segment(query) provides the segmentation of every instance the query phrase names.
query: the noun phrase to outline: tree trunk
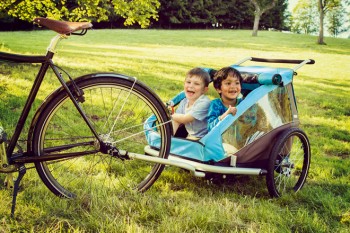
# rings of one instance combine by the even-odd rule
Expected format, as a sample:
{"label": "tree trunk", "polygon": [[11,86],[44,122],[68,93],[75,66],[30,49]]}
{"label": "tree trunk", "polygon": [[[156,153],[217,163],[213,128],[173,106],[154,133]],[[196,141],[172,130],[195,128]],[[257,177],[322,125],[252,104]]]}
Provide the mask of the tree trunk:
{"label": "tree trunk", "polygon": [[325,14],[324,9],[324,7],[321,0],[319,0],[319,10],[320,16],[319,21],[320,19],[319,24],[319,34],[317,42],[317,44],[323,45],[327,44],[324,41],[324,12]]}
{"label": "tree trunk", "polygon": [[255,15],[253,29],[252,36],[255,37],[256,37],[258,33],[259,23],[261,15],[260,12],[257,12],[253,15]]}
{"label": "tree trunk", "polygon": [[257,36],[258,32],[260,18],[265,12],[274,7],[277,1],[278,0],[272,0],[272,1],[269,5],[261,6],[259,4],[257,0],[250,0],[250,1],[253,5],[255,9],[254,16],[254,22],[252,36],[255,37]]}
{"label": "tree trunk", "polygon": [[317,43],[321,45],[325,45],[324,38],[324,27],[323,23],[324,19],[324,14],[322,10],[320,13],[320,18],[319,33],[318,39]]}

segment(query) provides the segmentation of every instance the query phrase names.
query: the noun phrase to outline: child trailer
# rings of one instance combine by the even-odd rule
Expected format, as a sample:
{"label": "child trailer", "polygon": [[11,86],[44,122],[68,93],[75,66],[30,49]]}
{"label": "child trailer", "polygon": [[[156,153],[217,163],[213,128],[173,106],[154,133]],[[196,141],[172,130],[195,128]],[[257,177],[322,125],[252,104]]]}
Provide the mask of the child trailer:
{"label": "child trailer", "polygon": [[[159,148],[157,137],[159,136],[154,126],[154,116],[150,116],[144,124],[146,137],[149,144],[145,148],[145,154],[149,156],[134,155],[138,158],[163,164],[176,166],[191,171],[196,177],[209,177],[214,174],[227,175],[233,174],[248,175],[265,175],[269,194],[273,197],[279,197],[283,194],[291,191],[296,192],[302,188],[305,182],[310,164],[311,155],[308,137],[299,127],[300,123],[297,109],[297,105],[293,87],[293,78],[299,68],[306,64],[315,64],[314,60],[300,60],[268,59],[248,57],[231,66],[240,72],[243,78],[242,89],[243,100],[237,107],[237,112],[234,116],[230,114],[221,121],[206,135],[198,141],[189,140],[184,137],[172,137],[170,154],[167,159],[156,158]],[[270,63],[286,63],[297,64],[293,69],[262,66],[241,66],[247,61]],[[185,96],[183,91],[169,101],[167,105],[176,106]],[[208,68],[203,68],[213,77],[215,70]]]}

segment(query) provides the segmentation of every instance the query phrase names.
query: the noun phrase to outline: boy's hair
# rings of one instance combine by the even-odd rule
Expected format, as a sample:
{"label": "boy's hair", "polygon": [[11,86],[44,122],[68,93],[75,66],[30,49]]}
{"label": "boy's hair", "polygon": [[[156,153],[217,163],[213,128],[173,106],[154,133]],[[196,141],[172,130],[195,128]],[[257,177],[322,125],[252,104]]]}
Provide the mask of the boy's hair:
{"label": "boy's hair", "polygon": [[227,79],[227,77],[231,74],[233,75],[231,76],[238,78],[240,82],[241,86],[243,80],[241,75],[239,71],[231,67],[224,67],[216,72],[213,78],[213,84],[215,89],[221,89],[221,85],[223,80]]}
{"label": "boy's hair", "polygon": [[196,67],[198,68],[194,68],[188,71],[186,77],[198,76],[204,83],[204,86],[207,87],[208,87],[210,82],[210,78],[209,73],[202,69],[202,68]]}

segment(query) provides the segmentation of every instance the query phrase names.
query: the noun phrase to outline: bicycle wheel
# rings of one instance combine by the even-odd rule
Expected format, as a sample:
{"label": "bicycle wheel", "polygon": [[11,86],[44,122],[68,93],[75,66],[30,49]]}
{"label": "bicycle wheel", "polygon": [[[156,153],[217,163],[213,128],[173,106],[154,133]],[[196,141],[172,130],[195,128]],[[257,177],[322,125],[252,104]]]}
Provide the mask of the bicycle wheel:
{"label": "bicycle wheel", "polygon": [[[72,157],[43,162],[36,162],[35,167],[44,184],[55,194],[62,197],[72,198],[78,196],[92,196],[96,197],[110,193],[122,188],[140,191],[145,191],[153,184],[162,172],[164,165],[132,159],[123,159],[104,153],[98,152],[99,144],[89,128],[65,92],[61,91],[45,106],[39,117],[35,128],[32,147],[36,156],[72,154]],[[140,154],[144,154],[144,148],[147,144],[144,127],[145,120],[151,116],[155,116],[156,129],[159,134],[158,138],[160,147],[158,157],[167,158],[170,146],[171,126],[167,112],[160,99],[144,85],[124,76],[112,77],[97,75],[76,83],[83,90],[85,101],[79,104],[103,141],[115,145],[117,149]]]}
{"label": "bicycle wheel", "polygon": [[311,158],[309,142],[305,133],[301,130],[297,128],[292,128],[285,131],[279,137],[271,151],[268,167],[268,172],[266,176],[266,181],[269,193],[271,197],[279,197],[286,193],[294,191],[295,192],[299,191],[303,186],[307,176]]}

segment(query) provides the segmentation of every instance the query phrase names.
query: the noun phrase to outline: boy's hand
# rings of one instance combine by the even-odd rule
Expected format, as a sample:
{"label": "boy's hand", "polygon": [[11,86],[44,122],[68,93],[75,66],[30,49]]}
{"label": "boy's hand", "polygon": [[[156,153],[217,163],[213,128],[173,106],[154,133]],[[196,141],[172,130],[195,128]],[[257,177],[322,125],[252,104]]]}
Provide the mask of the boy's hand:
{"label": "boy's hand", "polygon": [[168,102],[166,104],[167,109],[171,116],[172,115],[175,113],[175,109],[173,105]]}
{"label": "boy's hand", "polygon": [[233,106],[229,105],[229,107],[227,111],[229,112],[227,113],[232,113],[230,114],[235,115],[237,112],[237,108]]}
{"label": "boy's hand", "polygon": [[175,110],[173,106],[169,106],[167,107],[170,114],[173,115],[175,112]]}
{"label": "boy's hand", "polygon": [[232,107],[230,104],[229,107],[226,112],[219,117],[219,120],[221,120],[225,118],[226,116],[230,114],[234,115],[238,112],[237,111],[236,107]]}

